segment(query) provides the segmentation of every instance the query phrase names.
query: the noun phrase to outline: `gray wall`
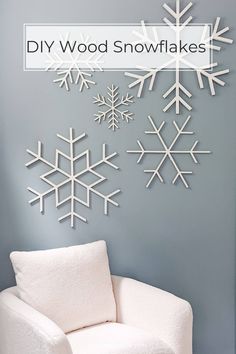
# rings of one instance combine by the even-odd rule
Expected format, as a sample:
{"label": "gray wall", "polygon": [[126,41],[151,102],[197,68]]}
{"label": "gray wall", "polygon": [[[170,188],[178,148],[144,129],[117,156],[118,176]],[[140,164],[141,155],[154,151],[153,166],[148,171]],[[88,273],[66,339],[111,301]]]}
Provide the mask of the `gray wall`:
{"label": "gray wall", "polygon": [[[236,126],[235,107],[235,46],[225,46],[216,60],[232,70],[226,78],[227,84],[225,88],[217,88],[216,98],[212,98],[207,90],[198,90],[195,76],[190,73],[184,76],[184,83],[193,93],[193,118],[190,125],[201,142],[201,147],[212,150],[213,155],[200,157],[200,165],[193,167],[194,175],[188,178],[192,188],[188,191],[179,182],[177,186],[155,183],[149,190],[145,189],[146,176],[143,172],[144,167],[151,167],[147,160],[141,165],[136,164],[135,156],[127,155],[124,150],[136,147],[136,139],[140,138],[147,145],[150,140],[143,135],[148,126],[147,115],[151,114],[158,122],[165,119],[170,123],[176,118],[173,113],[163,114],[161,110],[165,103],[160,94],[170,86],[173,73],[162,73],[153,92],[147,94],[132,107],[136,120],[113,134],[105,125],[99,126],[92,120],[97,108],[92,103],[92,96],[103,91],[108,84],[115,83],[125,92],[129,80],[120,73],[95,73],[98,85],[80,95],[75,87],[68,93],[53,84],[54,73],[22,72],[22,23],[28,22],[134,22],[143,19],[153,22],[161,21],[164,13],[161,7],[162,2],[154,0],[138,1],[112,1],[108,0],[94,1],[23,1],[1,0],[1,19],[1,116],[0,129],[1,139],[0,208],[1,228],[0,251],[0,288],[3,289],[14,284],[14,277],[8,256],[12,250],[32,250],[74,245],[105,238],[108,244],[112,272],[133,277],[167,290],[190,301],[194,311],[194,354],[234,354],[234,350],[235,230],[235,178],[236,174],[235,155],[235,130]],[[119,151],[119,157],[115,160],[121,168],[120,172],[105,170],[110,179],[109,185],[111,190],[120,187],[123,193],[117,198],[120,208],[111,208],[109,217],[104,216],[102,202],[95,197],[91,209],[83,208],[82,212],[89,220],[88,224],[79,224],[74,231],[66,222],[59,224],[56,219],[61,213],[53,207],[53,198],[48,198],[46,215],[40,215],[38,206],[30,207],[28,203],[29,195],[25,188],[29,185],[37,187],[37,177],[42,168],[28,170],[23,166],[27,159],[26,148],[35,148],[38,138],[45,142],[45,154],[52,159],[54,150],[57,145],[56,133],[67,133],[69,126],[75,127],[77,133],[88,132],[87,144],[93,151],[94,158],[98,158],[100,143],[107,142],[111,151]],[[224,24],[233,27],[235,20],[235,0],[199,0],[193,7],[195,21],[210,22],[217,16],[222,16]],[[164,174],[168,182],[171,178],[173,170],[167,165]],[[169,139],[173,133],[171,129],[165,133]],[[187,113],[177,118],[182,123]],[[189,168],[193,165],[186,160]]]}

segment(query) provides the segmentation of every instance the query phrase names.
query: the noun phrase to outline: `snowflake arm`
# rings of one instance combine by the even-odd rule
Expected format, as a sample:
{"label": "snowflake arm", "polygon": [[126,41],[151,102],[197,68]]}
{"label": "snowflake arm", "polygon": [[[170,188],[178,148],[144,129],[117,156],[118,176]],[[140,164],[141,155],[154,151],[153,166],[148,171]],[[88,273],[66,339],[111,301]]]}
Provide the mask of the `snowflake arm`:
{"label": "snowflake arm", "polygon": [[[58,78],[52,81],[55,83],[58,83],[60,88],[65,88],[68,92],[72,84],[79,85],[79,92],[83,91],[84,88],[88,89],[90,86],[96,84],[92,79],[91,81],[92,74],[81,68],[86,68],[94,73],[95,70],[102,71],[102,67],[101,66],[103,62],[101,59],[103,54],[101,53],[93,53],[87,57],[83,58],[81,53],[75,55],[69,52],[66,59],[61,57],[57,52],[51,54],[47,54],[48,58],[46,71],[52,70],[57,72]],[[85,44],[89,44],[89,38],[81,36],[81,42]],[[68,41],[69,33],[64,40],[62,37],[61,40],[64,44]]]}
{"label": "snowflake arm", "polygon": [[152,27],[151,35],[150,33],[149,33],[146,25],[144,20],[142,20],[141,23],[141,31],[133,31],[133,34],[139,39],[133,43],[145,43],[156,44],[158,41],[158,35],[155,27]]}
{"label": "snowflake arm", "polygon": [[215,83],[221,86],[225,86],[225,82],[218,77],[226,74],[229,73],[229,69],[221,70],[213,72],[209,70],[218,66],[218,63],[213,63],[204,67],[200,68],[196,68],[196,66],[190,62],[183,58],[182,57],[182,62],[189,66],[191,68],[196,72],[199,85],[199,86],[202,90],[204,87],[203,76],[207,79],[209,86],[211,95],[214,96],[215,94]]}
{"label": "snowflake arm", "polygon": [[175,83],[163,94],[163,98],[167,98],[168,97],[174,92],[174,97],[163,109],[164,112],[168,111],[172,106],[175,106],[176,115],[180,113],[180,108],[181,104],[183,106],[191,112],[192,108],[183,96],[181,96],[181,92],[182,93],[187,97],[191,99],[192,95],[187,89],[187,88],[182,85],[180,81],[180,72],[178,68],[177,67],[175,74]]}
{"label": "snowflake arm", "polygon": [[[91,165],[90,162],[89,153],[88,149],[86,152],[86,156],[87,164],[86,168],[82,171],[75,175],[75,179],[77,183],[85,187],[87,187],[87,195],[86,206],[89,206],[90,194],[93,193],[97,195],[104,200],[104,214],[107,215],[108,213],[108,207],[109,203],[114,204],[112,205],[118,206],[118,203],[111,198],[119,193],[120,193],[120,189],[118,189],[113,192],[106,195],[103,194],[94,188],[106,180],[106,178],[102,175],[95,171],[95,169],[99,166],[103,164],[106,164],[115,169],[119,169],[120,168],[109,160],[111,160],[116,156],[118,156],[116,152],[109,155],[106,154],[106,144],[102,144],[102,159]],[[99,178],[94,182],[89,185],[87,185],[78,178],[88,172],[91,173],[97,177]]]}
{"label": "snowflake arm", "polygon": [[223,34],[229,31],[229,27],[226,27],[220,30],[219,29],[220,21],[220,17],[217,17],[214,25],[212,34],[209,36],[207,36],[207,24],[205,27],[202,35],[201,42],[205,43],[207,46],[213,50],[219,51],[221,50],[221,46],[214,43],[214,41],[216,41],[228,44],[232,44],[233,42],[233,40],[226,37],[222,36]]}
{"label": "snowflake arm", "polygon": [[144,83],[149,82],[148,88],[149,92],[153,90],[153,86],[155,82],[157,74],[164,69],[174,62],[175,62],[175,58],[171,58],[170,60],[165,63],[159,68],[147,68],[140,66],[136,68],[144,72],[144,74],[137,74],[126,72],[125,71],[125,76],[130,77],[135,80],[128,85],[129,88],[138,87],[137,97],[139,97],[140,98],[143,92],[144,88]]}
{"label": "snowflake arm", "polygon": [[[39,201],[40,208],[40,212],[44,214],[45,204],[44,206],[45,198],[51,194],[53,192],[55,192],[56,197],[57,196],[56,200],[56,204],[58,204],[57,199],[58,201],[58,189],[69,181],[69,174],[59,168],[57,161],[58,161],[58,153],[56,150],[56,163],[54,164],[51,163],[44,158],[43,159],[42,150],[42,145],[41,141],[38,141],[38,148],[37,153],[35,153],[31,150],[27,149],[28,154],[32,156],[34,158],[32,160],[27,163],[26,162],[26,167],[30,167],[31,166],[37,162],[41,162],[51,168],[49,172],[45,173],[40,176],[40,179],[47,183],[47,184],[51,186],[51,188],[50,188],[44,192],[38,192],[34,189],[30,187],[28,187],[28,189],[31,193],[35,195],[35,197],[29,201],[29,204],[33,204]],[[46,178],[52,174],[57,171],[64,175],[64,176],[68,178],[63,182],[59,183],[61,184],[56,185]]]}
{"label": "snowflake arm", "polygon": [[125,71],[125,76],[132,77],[130,78],[136,79],[131,83],[130,83],[128,87],[131,88],[138,86],[138,90],[137,97],[141,97],[144,87],[145,82],[148,81],[149,81],[148,91],[152,91],[156,76],[159,71],[160,70],[154,69],[145,69],[143,70],[147,72],[144,74],[137,74],[126,72]]}
{"label": "snowflake arm", "polygon": [[75,82],[76,86],[80,81],[80,85],[79,90],[80,92],[83,91],[84,86],[87,90],[90,86],[95,84],[95,81],[88,79],[91,78],[92,74],[85,72],[81,71],[78,67],[77,69],[77,74]]}
{"label": "snowflake arm", "polygon": [[59,83],[59,87],[61,88],[65,87],[66,91],[69,91],[70,87],[70,84],[73,84],[74,80],[73,78],[71,69],[65,69],[67,70],[60,71],[56,74],[60,77],[58,79],[54,79],[53,82],[55,83]]}
{"label": "snowflake arm", "polygon": [[[80,70],[82,69],[78,66],[82,64],[78,62],[77,59],[73,60],[73,57],[71,60],[72,62],[69,68],[64,70],[60,70],[56,69],[54,70],[57,70],[57,74],[60,78],[52,80],[55,83],[59,83],[59,87],[61,88],[65,87],[66,91],[70,91],[70,84],[74,84],[77,85],[80,83],[79,89],[80,93],[84,88],[88,89],[92,83],[94,86],[95,82],[94,81],[89,79],[92,77],[92,74],[88,72]],[[74,72],[76,72],[76,77],[74,80]],[[88,61],[87,65],[92,65]],[[95,70],[90,70],[93,71]]]}
{"label": "snowflake arm", "polygon": [[[224,86],[225,82],[217,77],[230,73],[228,68],[223,70],[213,72],[207,71],[214,68],[218,66],[218,63],[213,63],[206,67],[199,69],[194,68],[192,64],[186,61],[190,68],[192,66],[196,72],[198,81],[200,89],[204,88],[203,77],[205,77],[208,81],[209,86],[211,95],[215,95],[215,88],[214,84],[219,84],[220,86]],[[203,33],[202,40],[207,46],[213,50],[217,51],[221,51],[221,46],[214,43],[216,42],[220,42],[228,44],[232,44],[234,40],[221,36],[225,33],[229,31],[229,27],[226,27],[220,30],[219,31],[220,17],[217,17],[211,36],[206,37],[206,29]]]}
{"label": "snowflake arm", "polygon": [[170,6],[165,3],[163,4],[163,8],[168,12],[171,17],[173,17],[174,21],[173,23],[170,21],[165,17],[163,20],[164,22],[175,30],[175,26],[177,25],[179,26],[181,24],[180,28],[182,29],[184,27],[189,23],[191,22],[192,18],[192,16],[189,16],[182,24],[181,21],[183,16],[188,12],[193,5],[192,1],[191,3],[190,1],[181,11],[180,6],[180,0],[176,0],[175,4],[176,6],[174,11]]}

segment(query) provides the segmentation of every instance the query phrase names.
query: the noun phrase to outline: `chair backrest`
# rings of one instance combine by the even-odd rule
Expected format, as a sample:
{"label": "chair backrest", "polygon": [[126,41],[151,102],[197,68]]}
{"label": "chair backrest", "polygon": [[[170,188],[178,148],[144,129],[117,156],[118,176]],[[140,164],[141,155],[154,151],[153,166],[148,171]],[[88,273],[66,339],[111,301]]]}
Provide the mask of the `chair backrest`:
{"label": "chair backrest", "polygon": [[92,243],[61,248],[44,250],[23,252],[12,252],[10,256],[15,273],[18,292],[21,300],[43,314],[54,322],[66,333],[85,327],[109,321],[114,322],[116,319],[116,305],[113,292],[106,244],[104,240],[93,242]]}

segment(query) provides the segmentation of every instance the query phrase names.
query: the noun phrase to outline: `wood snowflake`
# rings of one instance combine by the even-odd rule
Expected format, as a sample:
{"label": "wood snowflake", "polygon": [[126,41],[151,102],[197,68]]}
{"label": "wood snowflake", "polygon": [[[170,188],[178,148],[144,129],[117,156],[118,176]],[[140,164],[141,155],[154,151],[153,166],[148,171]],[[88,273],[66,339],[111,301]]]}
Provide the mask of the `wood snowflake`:
{"label": "wood snowflake", "polygon": [[[102,155],[101,159],[94,163],[91,162],[90,151],[91,150],[87,149],[78,154],[75,153],[75,145],[87,136],[84,133],[74,138],[73,128],[70,128],[68,138],[57,133],[57,137],[66,143],[69,148],[69,154],[56,149],[55,157],[55,161],[53,162],[48,161],[43,155],[41,141],[38,141],[38,149],[36,153],[28,149],[27,151],[30,156],[32,156],[32,160],[25,164],[27,168],[38,162],[40,162],[49,168],[47,172],[40,175],[40,179],[49,187],[45,191],[39,192],[28,186],[28,190],[36,196],[28,202],[32,204],[39,202],[40,208],[40,212],[43,213],[45,208],[45,198],[53,193],[55,197],[55,204],[57,208],[69,204],[69,211],[62,215],[58,220],[62,221],[69,218],[71,227],[75,227],[75,220],[78,219],[87,223],[87,219],[76,211],[77,206],[91,207],[91,196],[92,194],[96,195],[104,201],[104,214],[108,215],[108,205],[111,204],[118,206],[117,202],[112,199],[121,191],[118,189],[108,194],[101,193],[97,188],[101,183],[107,180],[105,176],[97,171],[97,167],[104,165],[107,165],[117,170],[119,168],[114,164],[111,161],[118,153],[107,154],[106,149],[106,144],[102,144]],[[69,187],[69,195],[63,198],[59,197],[62,187]],[[66,169],[61,166],[61,158],[69,162],[69,169]],[[85,190],[85,197],[77,194],[77,190],[79,188]],[[60,182],[55,182],[52,177],[59,174],[60,178]],[[84,177],[92,177],[92,181],[88,182],[84,181]],[[78,163],[81,163],[82,168],[77,169]]]}
{"label": "wood snowflake", "polygon": [[111,87],[107,87],[107,98],[99,94],[94,98],[94,103],[101,107],[105,110],[99,110],[95,115],[95,119],[99,124],[105,121],[108,123],[108,128],[114,131],[119,128],[120,120],[129,123],[130,120],[133,120],[133,113],[128,110],[123,108],[128,106],[133,103],[133,97],[128,93],[120,98],[119,95],[119,87],[112,84]]}
{"label": "wood snowflake", "polygon": [[[217,70],[218,62],[214,62],[205,67],[199,68],[186,58],[186,54],[182,54],[178,53],[174,54],[170,54],[170,58],[159,68],[147,68],[143,66],[139,66],[137,69],[141,70],[141,73],[127,72],[124,74],[134,80],[129,84],[129,88],[137,87],[138,89],[137,97],[140,97],[145,89],[145,83],[147,86],[149,91],[152,91],[158,74],[171,64],[176,68],[174,70],[175,74],[174,82],[163,95],[163,98],[170,99],[162,111],[166,112],[174,106],[176,114],[180,114],[180,109],[181,107],[190,111],[193,109],[189,101],[193,94],[184,85],[181,76],[183,71],[181,75],[180,63],[181,63],[192,71],[196,73],[198,82],[200,89],[204,88],[204,80],[207,80],[209,86],[211,95],[215,96],[215,85],[225,86],[225,83],[221,77],[229,72],[229,69]],[[194,3],[190,2],[184,7],[182,9],[180,5],[180,0],[175,0],[175,10],[164,2],[163,7],[167,12],[171,19],[164,17],[163,22],[173,30],[177,43],[180,34],[192,20],[192,16],[185,17],[188,12]],[[229,27],[227,27],[220,29],[220,17],[217,17],[213,26],[213,30],[211,34],[207,36],[207,24],[204,28],[200,42],[205,44],[208,49],[218,52],[222,49],[220,43],[231,44],[233,40],[225,37],[222,35],[229,31]],[[141,32],[135,32],[135,33],[140,43],[157,43],[157,34],[154,27],[153,31],[149,31],[143,20]]]}
{"label": "wood snowflake", "polygon": [[135,154],[139,154],[139,159],[138,157],[137,163],[141,162],[145,155],[160,155],[161,157],[160,161],[158,161],[157,166],[151,169],[145,169],[144,172],[151,175],[146,185],[147,189],[156,177],[160,182],[164,183],[164,179],[160,172],[164,168],[164,164],[166,160],[170,161],[176,172],[176,173],[171,183],[175,184],[179,178],[186,188],[189,188],[189,185],[185,177],[185,176],[193,173],[192,171],[183,170],[179,165],[176,159],[176,155],[188,155],[192,158],[193,162],[197,164],[198,162],[196,155],[201,154],[209,154],[211,151],[201,150],[196,150],[198,143],[198,139],[194,142],[191,148],[179,150],[175,149],[175,145],[182,135],[190,135],[195,134],[191,131],[186,131],[185,129],[191,117],[189,115],[181,127],[179,127],[175,120],[173,124],[176,130],[176,134],[174,138],[170,144],[167,144],[162,134],[162,130],[165,124],[164,120],[158,128],[150,115],[148,118],[153,130],[149,131],[145,131],[145,134],[150,135],[156,135],[156,136],[161,144],[162,148],[157,150],[144,148],[143,144],[138,140],[137,141],[139,148],[138,150],[128,150],[127,153]]}

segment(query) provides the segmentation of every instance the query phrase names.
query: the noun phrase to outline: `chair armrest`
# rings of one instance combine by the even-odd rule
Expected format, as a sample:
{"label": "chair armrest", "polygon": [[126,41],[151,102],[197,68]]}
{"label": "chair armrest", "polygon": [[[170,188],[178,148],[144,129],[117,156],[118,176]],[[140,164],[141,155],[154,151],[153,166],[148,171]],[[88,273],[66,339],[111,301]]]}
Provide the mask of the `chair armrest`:
{"label": "chair armrest", "polygon": [[60,328],[53,322],[45,316],[32,308],[17,297],[15,288],[4,290],[0,295],[0,354],[72,354],[71,348],[66,336]]}
{"label": "chair armrest", "polygon": [[172,348],[175,354],[192,354],[192,310],[190,304],[186,301],[179,298],[169,293],[162,290],[135,280],[116,276],[112,276],[113,286],[117,307],[117,321],[128,325],[135,326],[148,331],[156,335]]}

